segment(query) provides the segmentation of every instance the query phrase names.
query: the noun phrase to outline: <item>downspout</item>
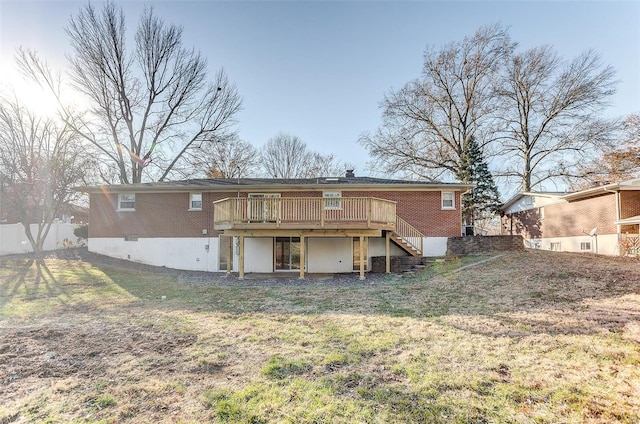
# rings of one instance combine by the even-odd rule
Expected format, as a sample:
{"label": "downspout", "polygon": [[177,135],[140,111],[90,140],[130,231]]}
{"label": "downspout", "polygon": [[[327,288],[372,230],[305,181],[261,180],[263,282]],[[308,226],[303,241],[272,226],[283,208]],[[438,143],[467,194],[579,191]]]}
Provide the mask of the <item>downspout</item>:
{"label": "downspout", "polygon": [[[604,189],[605,192],[614,193],[616,198],[616,204],[615,202],[616,210],[616,221],[619,221],[621,219],[620,212],[621,207],[620,206],[620,191],[618,190],[614,190]],[[621,225],[620,224],[616,224],[616,230],[618,241],[616,249],[618,250],[618,255],[620,255],[621,254],[620,249],[621,229]],[[598,253],[597,250],[596,253]]]}

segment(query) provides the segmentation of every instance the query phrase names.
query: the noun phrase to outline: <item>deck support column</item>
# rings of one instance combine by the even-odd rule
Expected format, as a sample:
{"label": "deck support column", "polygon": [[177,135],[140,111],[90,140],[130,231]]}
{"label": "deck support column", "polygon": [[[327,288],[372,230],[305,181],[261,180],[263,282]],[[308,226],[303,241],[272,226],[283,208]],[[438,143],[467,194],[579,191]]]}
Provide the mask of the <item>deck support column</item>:
{"label": "deck support column", "polygon": [[385,259],[386,273],[389,274],[390,272],[390,239],[391,233],[390,231],[386,231],[385,244],[385,253],[386,257]]}
{"label": "deck support column", "polygon": [[245,256],[244,247],[244,236],[240,235],[242,236],[239,236],[239,251],[240,249],[239,256],[239,279],[242,280],[244,279],[244,260]]}
{"label": "deck support column", "polygon": [[365,237],[360,235],[359,239],[359,243],[360,267],[360,275],[359,279],[364,281],[365,277],[365,273],[364,254],[364,241]]}
{"label": "deck support column", "polygon": [[233,262],[233,238],[232,236],[228,236],[227,251],[227,259],[226,274],[227,276],[231,275],[232,268]]}
{"label": "deck support column", "polygon": [[305,239],[304,235],[300,235],[300,272],[299,279],[302,280],[305,278]]}

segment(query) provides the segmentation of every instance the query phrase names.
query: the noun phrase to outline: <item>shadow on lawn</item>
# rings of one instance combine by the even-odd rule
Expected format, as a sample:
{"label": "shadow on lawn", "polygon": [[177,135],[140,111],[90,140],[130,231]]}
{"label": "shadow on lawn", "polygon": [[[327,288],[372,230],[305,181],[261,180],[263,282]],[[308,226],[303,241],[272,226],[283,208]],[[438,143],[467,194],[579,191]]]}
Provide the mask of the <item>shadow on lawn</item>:
{"label": "shadow on lawn", "polygon": [[0,310],[15,297],[22,296],[25,301],[34,300],[41,297],[56,297],[61,295],[66,296],[67,291],[57,278],[53,274],[42,257],[37,257],[26,259],[16,259],[4,264],[11,265],[7,268],[15,269],[17,271],[0,278]]}
{"label": "shadow on lawn", "polygon": [[[636,271],[637,263],[618,262],[605,258],[559,255],[554,266],[549,266],[550,254],[537,252],[510,256],[451,276],[440,276],[428,270],[411,278],[389,277],[371,274],[366,281],[359,281],[356,276],[341,276],[336,280],[300,280],[292,279],[245,280],[208,273],[187,273],[159,268],[155,281],[152,273],[147,283],[138,279],[123,278],[123,270],[94,264],[122,288],[139,299],[149,301],[145,307],[167,310],[190,310],[194,312],[219,312],[241,316],[249,314],[300,315],[335,314],[345,315],[384,316],[403,318],[443,318],[447,324],[461,330],[497,337],[539,334],[593,334],[603,332],[617,332],[638,319],[640,312],[640,273]],[[529,269],[526,278],[519,274],[518,266]],[[172,276],[160,283],[162,274]],[[167,295],[167,301],[158,301],[162,295]]]}

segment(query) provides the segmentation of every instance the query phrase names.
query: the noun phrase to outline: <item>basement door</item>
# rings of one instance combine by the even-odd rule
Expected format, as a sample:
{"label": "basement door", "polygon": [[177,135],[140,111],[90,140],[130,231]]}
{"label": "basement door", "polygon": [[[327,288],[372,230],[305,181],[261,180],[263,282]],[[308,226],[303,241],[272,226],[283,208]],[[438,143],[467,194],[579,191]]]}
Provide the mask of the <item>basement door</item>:
{"label": "basement door", "polygon": [[300,270],[300,237],[275,237],[275,257],[274,270]]}

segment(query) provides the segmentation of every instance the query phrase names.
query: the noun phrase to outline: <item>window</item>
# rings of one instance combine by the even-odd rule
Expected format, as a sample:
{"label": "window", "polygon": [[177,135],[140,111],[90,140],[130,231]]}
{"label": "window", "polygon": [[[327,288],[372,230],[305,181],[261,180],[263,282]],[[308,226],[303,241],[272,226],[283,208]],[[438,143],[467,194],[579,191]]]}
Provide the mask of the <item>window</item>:
{"label": "window", "polygon": [[137,235],[139,234],[124,234],[124,241],[138,241],[139,236]]}
{"label": "window", "polygon": [[280,209],[280,193],[248,193],[248,217],[250,222],[275,222],[277,221]]}
{"label": "window", "polygon": [[551,242],[550,245],[550,250],[553,251],[560,251],[561,249],[561,243],[559,242]]}
{"label": "window", "polygon": [[442,209],[455,209],[454,200],[454,193],[452,192],[441,192],[441,205]]}
{"label": "window", "polygon": [[123,211],[131,211],[135,210],[135,194],[119,194],[118,203],[118,210]]}
{"label": "window", "polygon": [[189,211],[190,210],[202,210],[202,193],[190,193]]}
{"label": "window", "polygon": [[325,198],[329,198],[332,200],[325,200],[324,205],[325,205],[325,209],[341,209],[341,200],[338,200],[342,197],[341,192],[323,192],[323,197]]}
{"label": "window", "polygon": [[580,242],[580,251],[591,251],[591,242],[589,241],[585,242]]}

